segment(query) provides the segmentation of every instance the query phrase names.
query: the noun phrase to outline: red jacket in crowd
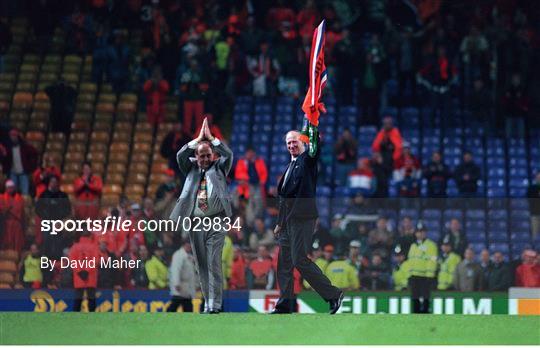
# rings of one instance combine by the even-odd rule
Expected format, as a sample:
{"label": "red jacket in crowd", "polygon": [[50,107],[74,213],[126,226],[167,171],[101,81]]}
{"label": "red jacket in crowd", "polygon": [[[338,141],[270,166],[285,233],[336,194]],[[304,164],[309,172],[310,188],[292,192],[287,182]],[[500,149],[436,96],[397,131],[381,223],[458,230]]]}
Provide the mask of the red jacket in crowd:
{"label": "red jacket in crowd", "polygon": [[[244,196],[245,198],[249,198],[249,169],[248,171],[249,163],[246,158],[242,158],[238,160],[235,170],[235,180],[241,182],[237,189],[239,194]],[[263,158],[256,158],[254,162],[255,168],[258,176],[260,188],[262,189],[266,183],[268,179],[268,170]]]}
{"label": "red jacket in crowd", "polygon": [[245,277],[246,263],[244,257],[241,255],[235,257],[232,264],[231,275],[229,281],[229,289],[233,290],[236,289],[247,289],[246,275]]}
{"label": "red jacket in crowd", "polygon": [[394,127],[388,131],[383,129],[379,131],[376,137],[373,142],[372,147],[373,152],[381,152],[381,145],[383,142],[390,141],[394,146],[393,156],[392,156],[395,161],[400,157],[402,152],[403,140],[399,131],[396,127]]}
{"label": "red jacket in crowd", "polygon": [[163,122],[165,115],[165,103],[168,92],[170,88],[168,82],[163,79],[156,83],[152,80],[146,81],[143,87],[147,100],[147,118],[149,123],[154,125]]}
{"label": "red jacket in crowd", "polygon": [[270,273],[273,269],[273,263],[271,258],[266,258],[258,257],[249,263],[249,269],[253,276],[253,287],[260,289],[265,289],[268,283],[268,278]]}
{"label": "red jacket in crowd", "polygon": [[516,269],[515,280],[516,286],[525,287],[530,287],[535,288],[540,287],[540,264],[534,263],[523,263]]}
{"label": "red jacket in crowd", "polygon": [[[20,155],[24,173],[29,174],[34,172],[38,165],[38,153],[36,149],[30,144],[25,141],[19,136]],[[9,173],[11,171],[13,163],[13,158],[12,147],[3,148],[0,152],[0,158],[5,173]]]}
{"label": "red jacket in crowd", "polygon": [[25,235],[23,227],[23,223],[25,218],[24,209],[24,201],[22,197],[19,193],[10,193],[6,192],[0,195],[0,214],[5,216],[3,233],[0,233],[0,249],[5,250],[15,250],[19,253],[21,252],[24,246],[25,239]]}
{"label": "red jacket in crowd", "polygon": [[62,176],[59,168],[55,166],[51,166],[46,168],[40,167],[36,169],[33,174],[33,181],[36,191],[35,195],[36,199],[40,197],[43,192],[47,190],[48,182],[49,178],[53,176],[57,178],[60,184],[61,176]]}
{"label": "red jacket in crowd", "polygon": [[[70,261],[78,261],[76,267],[72,267],[73,271],[73,280],[74,288],[97,288],[97,283],[98,271],[100,260],[100,254],[98,246],[90,236],[86,237],[82,236],[79,241],[72,246],[69,255]],[[88,261],[90,260],[95,260],[95,265],[93,265],[88,262],[81,263],[80,261]]]}
{"label": "red jacket in crowd", "polygon": [[78,219],[84,219],[89,218],[94,219],[98,217],[99,213],[99,201],[103,187],[101,177],[91,174],[87,181],[82,175],[74,181],[74,186],[76,201],[74,208],[75,214]]}
{"label": "red jacket in crowd", "polygon": [[406,177],[419,178],[420,176],[421,165],[419,160],[414,156],[410,154],[403,153],[394,163],[394,167],[396,180],[402,180]]}

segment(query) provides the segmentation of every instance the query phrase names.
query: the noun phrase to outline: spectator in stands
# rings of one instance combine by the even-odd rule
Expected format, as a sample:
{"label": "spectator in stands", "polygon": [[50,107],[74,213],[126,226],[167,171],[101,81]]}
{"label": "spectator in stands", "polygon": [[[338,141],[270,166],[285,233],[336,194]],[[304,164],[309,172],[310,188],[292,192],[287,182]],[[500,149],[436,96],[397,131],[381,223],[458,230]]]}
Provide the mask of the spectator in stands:
{"label": "spectator in stands", "polygon": [[38,289],[42,287],[42,283],[43,279],[42,271],[40,263],[40,259],[41,255],[38,246],[34,243],[30,244],[30,249],[28,253],[25,257],[22,257],[20,268],[20,279],[22,279],[22,283],[25,288],[29,288]]}
{"label": "spectator in stands", "polygon": [[411,245],[416,241],[415,234],[415,230],[414,225],[412,220],[409,216],[405,216],[401,221],[398,228],[398,236],[396,240],[396,247],[399,246],[404,255],[407,256]]}
{"label": "spectator in stands", "polygon": [[[239,38],[239,42],[242,48],[244,53],[249,56],[255,56],[259,48],[259,45],[263,38],[264,34],[263,30],[257,26],[255,21],[255,17],[249,16],[246,22],[246,26],[240,34]],[[310,38],[313,34],[313,28],[315,27],[310,27]]]}
{"label": "spectator in stands", "polygon": [[534,238],[540,234],[540,171],[536,174],[534,182],[531,182],[530,186],[528,187],[527,196],[529,199],[529,204],[531,220],[531,229],[533,237]]}
{"label": "spectator in stands", "polygon": [[464,260],[460,262],[457,266],[455,270],[454,279],[454,288],[458,291],[462,291],[466,292],[477,291],[483,290],[482,286],[483,284],[483,275],[482,270],[480,266],[475,260],[475,256],[474,251],[470,248],[466,248],[465,253]]}
{"label": "spectator in stands", "polygon": [[11,44],[12,40],[12,36],[11,31],[8,25],[6,24],[4,19],[0,20],[0,73],[2,73],[4,69],[4,56],[8,50]]}
{"label": "spectator in stands", "polygon": [[[52,220],[62,220],[68,217],[71,213],[71,204],[66,193],[65,193],[59,189],[59,183],[57,178],[54,176],[49,179],[48,187],[47,190],[43,192],[36,202],[35,209],[36,213],[41,219]],[[43,240],[43,247],[42,251],[44,255],[51,259],[59,260],[63,253],[63,248],[67,246],[67,238],[69,237],[63,234],[55,235],[45,232],[44,236],[36,236],[36,239]],[[41,229],[38,230],[41,234]]]}
{"label": "spectator in stands", "polygon": [[420,162],[416,156],[412,155],[409,142],[404,142],[403,145],[402,155],[394,162],[394,170],[393,175],[399,190],[400,197],[418,197],[420,193],[420,189],[421,167]]}
{"label": "spectator in stands", "polygon": [[370,166],[372,170],[376,184],[375,190],[372,196],[378,198],[384,198],[388,197],[389,193],[389,182],[392,172],[392,167],[387,165],[384,160],[380,152],[373,152],[372,157],[370,161]]}
{"label": "spectator in stands", "polygon": [[145,266],[146,274],[148,278],[148,288],[152,290],[153,289],[165,289],[168,285],[168,269],[164,260],[164,252],[161,246],[157,246],[153,252],[153,256],[145,262]]}
{"label": "spectator in stands", "polygon": [[54,176],[60,182],[62,175],[58,166],[56,165],[54,156],[48,155],[44,155],[42,165],[36,169],[33,173],[33,181],[35,189],[35,199],[39,198],[42,193],[47,189],[50,178]]}
{"label": "spectator in stands", "polygon": [[436,54],[428,60],[427,64],[422,67],[417,75],[417,80],[420,84],[424,85],[430,95],[430,103],[433,110],[438,111],[443,119],[447,118],[450,107],[450,90],[453,84],[455,83],[457,75],[457,69],[451,58],[447,54],[446,46],[440,45],[436,50]]}
{"label": "spectator in stands", "polygon": [[473,85],[473,90],[470,95],[468,104],[473,116],[476,121],[485,126],[487,130],[489,130],[490,134],[493,134],[492,130],[495,129],[495,121],[493,117],[493,98],[490,91],[486,88],[483,79],[479,77],[480,78],[475,79]]}
{"label": "spectator in stands", "polygon": [[252,250],[256,250],[260,245],[269,246],[275,243],[273,233],[270,229],[265,228],[264,221],[260,218],[256,218],[254,222],[254,227],[252,232],[249,237],[249,246]]}
{"label": "spectator in stands", "polygon": [[162,78],[161,69],[157,65],[153,70],[151,79],[147,80],[144,84],[143,90],[146,95],[146,109],[148,122],[155,127],[156,126],[164,121],[165,117],[165,104],[169,88],[169,84],[166,80]]}
{"label": "spectator in stands", "polygon": [[488,53],[489,45],[487,40],[476,25],[472,25],[470,29],[469,35],[465,36],[462,41],[460,47],[460,51],[462,55],[462,59],[464,66],[464,82],[469,86],[474,76],[483,76],[487,75],[489,66],[488,65]]}
{"label": "spectator in stands", "polygon": [[125,41],[124,33],[118,29],[114,34],[114,40],[113,45],[109,46],[107,53],[107,59],[108,65],[107,74],[109,82],[112,84],[113,91],[118,95],[126,91],[128,87],[130,77],[129,72],[131,53],[129,48]]}
{"label": "spectator in stands", "polygon": [[179,77],[177,81],[183,102],[183,123],[185,132],[192,134],[198,134],[193,132],[202,127],[204,117],[205,107],[204,102],[206,93],[209,87],[206,74],[195,59],[189,59],[189,66]]}
{"label": "spectator in stands", "polygon": [[444,239],[440,248],[442,252],[439,254],[438,265],[437,290],[448,290],[452,289],[454,282],[455,270],[458,265],[461,261],[461,257],[452,251],[452,246],[450,242],[449,238]]}
{"label": "spectator in stands", "polygon": [[336,183],[339,185],[345,185],[346,183],[347,176],[352,169],[353,171],[357,158],[357,142],[352,135],[349,129],[345,129],[338,139],[334,147],[335,154],[337,159],[337,178]]}
{"label": "spectator in stands", "polygon": [[263,216],[264,210],[264,198],[266,195],[265,186],[268,179],[268,172],[266,164],[263,158],[257,155],[255,151],[252,147],[248,147],[244,156],[238,160],[235,170],[235,179],[238,183],[237,190],[239,195],[242,196],[248,200],[246,210],[246,221],[249,226],[253,225],[255,219]]}
{"label": "spectator in stands", "polygon": [[98,247],[91,237],[90,232],[84,231],[79,239],[79,241],[72,246],[69,252],[69,259],[75,261],[76,261],[76,267],[72,267],[73,273],[73,285],[75,289],[75,293],[74,312],[80,312],[85,290],[86,291],[88,303],[88,310],[91,312],[95,311],[96,307],[96,293],[98,274],[98,266],[94,267],[88,262],[85,263],[80,261],[89,260],[93,260],[97,264],[100,259],[100,255]]}
{"label": "spectator in stands", "polygon": [[269,50],[269,43],[266,41],[261,41],[259,45],[259,53],[255,56],[248,57],[247,62],[248,71],[252,77],[252,92],[254,96],[276,96],[276,85],[280,72],[280,67],[278,62],[272,55]]}
{"label": "spectator in stands", "polygon": [[8,179],[6,175],[3,170],[2,159],[2,151],[6,149],[0,144],[0,194],[5,192],[4,191],[5,187],[5,183]]}
{"label": "spectator in stands", "polygon": [[356,268],[352,265],[344,258],[330,262],[326,268],[324,274],[326,275],[333,285],[345,291],[350,291],[359,290],[360,286],[360,280]]}
{"label": "spectator in stands", "polygon": [[[167,219],[174,208],[175,202],[180,193],[184,182],[182,181],[178,184],[173,171],[169,168],[166,172],[166,180],[168,181],[162,183],[158,188],[156,192],[155,202],[154,206],[156,217],[159,219]],[[178,185],[182,185],[182,186],[178,187]]]}
{"label": "spectator in stands", "polygon": [[402,291],[407,289],[409,280],[410,274],[411,261],[407,260],[407,255],[402,248],[398,245],[394,250],[394,262],[395,266],[392,273],[392,277],[395,291]]}
{"label": "spectator in stands", "polygon": [[424,178],[426,178],[428,187],[428,197],[433,198],[445,198],[447,194],[446,191],[448,181],[451,176],[450,170],[442,161],[441,154],[437,151],[432,154],[431,160],[428,164],[423,171]]}
{"label": "spectator in stands", "polygon": [[442,246],[443,241],[447,240],[451,243],[452,250],[460,256],[463,257],[465,251],[468,246],[468,242],[466,234],[462,231],[460,220],[453,218],[455,219],[451,219],[448,225],[448,230],[444,234],[439,241],[439,246]]}
{"label": "spectator in stands", "polygon": [[361,277],[361,282],[364,289],[375,291],[382,290],[386,290],[390,289],[391,275],[387,264],[383,262],[381,255],[374,253],[372,256],[371,261],[368,267],[366,267]]}
{"label": "spectator in stands", "polygon": [[146,265],[147,261],[149,261],[149,255],[148,250],[145,245],[140,245],[137,247],[135,242],[130,242],[130,248],[136,247],[137,252],[132,259],[141,260],[140,267],[134,268],[132,269],[130,277],[130,285],[136,288],[147,288],[149,284],[149,278],[147,274]]}
{"label": "spectator in stands", "polygon": [[181,122],[176,122],[172,130],[168,132],[163,141],[160,148],[160,152],[162,156],[168,160],[168,164],[170,169],[174,170],[175,174],[180,180],[183,187],[183,177],[178,165],[176,161],[176,155],[182,146],[186,144],[190,141],[190,134],[186,131],[184,129]]}
{"label": "spectator in stands", "polygon": [[267,247],[264,245],[259,245],[257,249],[257,255],[255,259],[250,262],[247,271],[248,289],[264,289],[269,290],[274,287],[275,279],[275,273],[272,266],[272,260],[268,251]]}
{"label": "spectator in stands", "polygon": [[247,289],[246,274],[246,268],[247,264],[242,250],[239,246],[234,246],[234,252],[233,261],[231,269],[231,274],[229,280],[228,288],[232,290],[241,289]]}
{"label": "spectator in stands", "polygon": [[493,261],[491,265],[490,269],[487,275],[487,286],[484,290],[493,291],[507,291],[512,284],[511,279],[511,273],[510,268],[508,264],[504,262],[504,255],[498,251],[493,254]]}
{"label": "spectator in stands", "polygon": [[66,83],[64,79],[60,78],[57,82],[46,87],[45,90],[50,102],[50,112],[49,116],[52,132],[61,132],[68,135],[71,129],[71,125],[74,115],[77,92],[73,87]]}
{"label": "spectator in stands", "polygon": [[6,149],[7,155],[5,156],[3,165],[5,172],[9,173],[9,177],[15,184],[19,192],[23,195],[29,195],[29,175],[34,172],[38,164],[38,157],[37,150],[30,144],[23,139],[20,133],[17,129],[11,129],[9,132],[9,138],[8,145]]}
{"label": "spectator in stands", "polygon": [[510,84],[507,88],[502,103],[506,122],[505,126],[506,130],[506,135],[508,138],[515,137],[523,138],[525,134],[525,127],[524,118],[526,118],[529,110],[529,100],[526,93],[525,88],[522,83],[520,73],[513,73],[511,77]]}
{"label": "spectator in stands", "polygon": [[489,273],[491,270],[492,266],[492,262],[490,258],[490,254],[488,249],[484,249],[481,251],[480,258],[480,263],[479,263],[482,270],[483,278],[483,283],[482,288],[485,289],[487,288],[487,284]]}
{"label": "spectator in stands", "polygon": [[[141,213],[138,220],[144,220],[147,222],[156,219],[154,207],[154,203],[152,199],[147,197],[143,199],[143,203]],[[158,242],[158,236],[156,235],[156,231],[147,228],[143,231],[145,243],[149,248],[153,248]],[[163,241],[160,241],[162,246],[163,248]],[[165,257],[162,259],[169,261]],[[147,224],[144,225],[147,226]]]}
{"label": "spectator in stands", "polygon": [[523,261],[521,265],[516,269],[515,278],[515,285],[519,287],[527,287],[536,288],[540,287],[540,264],[535,251],[531,250],[526,250],[524,253]]}
{"label": "spectator in stands", "polygon": [[341,253],[345,251],[346,244],[348,240],[345,229],[342,225],[343,218],[343,214],[335,214],[332,219],[329,233],[333,240],[338,253]]}
{"label": "spectator in stands", "polygon": [[481,174],[480,169],[476,163],[474,163],[472,153],[466,150],[463,155],[463,162],[455,168],[454,177],[461,197],[465,198],[476,197],[478,190],[478,182]]}
{"label": "spectator in stands", "polygon": [[415,74],[417,66],[418,42],[417,34],[415,34],[410,26],[405,26],[398,35],[400,35],[398,60],[398,95],[401,105],[404,105],[405,94],[405,90],[408,84],[411,90],[412,101],[413,105],[416,104],[416,85]]}
{"label": "spectator in stands", "polygon": [[84,162],[83,165],[81,176],[74,180],[74,188],[76,200],[74,208],[75,216],[79,219],[84,219],[88,218],[95,219],[99,216],[99,201],[102,191],[103,185],[100,177],[92,173],[91,162]]}
{"label": "spectator in stands", "polygon": [[24,227],[26,222],[25,218],[24,201],[22,196],[16,190],[15,183],[11,180],[7,180],[5,184],[5,192],[0,197],[0,228],[2,232],[0,235],[0,249],[16,250],[19,254],[22,250],[25,242],[25,236]]}
{"label": "spectator in stands", "polygon": [[375,178],[373,172],[370,167],[370,162],[368,158],[360,158],[357,163],[357,168],[350,172],[348,176],[348,185],[351,190],[354,194],[361,193],[365,197],[370,197],[376,189],[377,183]]}
{"label": "spectator in stands", "polygon": [[167,312],[176,312],[179,306],[182,306],[183,312],[193,312],[192,300],[196,295],[196,290],[198,282],[196,272],[194,260],[192,253],[191,245],[188,239],[185,239],[181,246],[173,255],[170,267],[169,281],[170,293],[172,297],[170,306],[168,307]]}
{"label": "spectator in stands", "polygon": [[380,95],[383,82],[383,68],[384,52],[381,45],[378,42],[378,34],[373,34],[373,38],[377,41],[377,44],[373,46],[364,53],[364,63],[359,77],[360,87],[359,95],[360,99],[358,105],[362,105],[363,115],[366,124],[375,125],[378,123],[379,119]]}
{"label": "spectator in stands", "polygon": [[330,263],[335,260],[334,253],[334,246],[332,245],[325,245],[323,248],[323,258],[327,261],[325,262]]}
{"label": "spectator in stands", "polygon": [[352,240],[349,244],[348,262],[353,266],[354,266],[358,273],[359,272],[369,265],[369,260],[363,255],[362,250],[362,243],[358,240]]}
{"label": "spectator in stands", "polygon": [[382,217],[377,220],[376,228],[369,232],[368,243],[373,254],[378,253],[382,257],[385,262],[389,262],[391,247],[392,249],[393,239],[392,234],[389,228],[387,219]]}
{"label": "spectator in stands", "polygon": [[108,250],[108,244],[103,235],[97,238],[97,243],[99,247],[99,256],[96,260],[96,266],[98,269],[99,276],[98,279],[98,288],[103,289],[111,289],[114,287],[118,287],[120,278],[119,274],[121,270],[110,267],[105,266],[102,262],[106,262],[110,259],[112,260],[116,260],[116,255],[112,253]]}
{"label": "spectator in stands", "polygon": [[349,105],[353,104],[353,83],[356,73],[355,62],[357,49],[353,43],[349,30],[343,29],[341,35],[341,39],[335,44],[334,51],[336,74],[336,80],[337,84],[336,89],[336,97],[341,105]]}
{"label": "spectator in stands", "polygon": [[107,70],[107,64],[109,44],[109,30],[106,23],[102,23],[98,22],[96,25],[94,41],[94,46],[92,56],[92,79],[96,84],[100,85]]}
{"label": "spectator in stands", "polygon": [[380,153],[383,159],[383,165],[387,168],[394,168],[394,161],[398,160],[402,153],[403,140],[399,131],[396,127],[393,126],[393,121],[391,117],[388,116],[383,119],[383,127],[378,133],[372,144],[372,151]]}

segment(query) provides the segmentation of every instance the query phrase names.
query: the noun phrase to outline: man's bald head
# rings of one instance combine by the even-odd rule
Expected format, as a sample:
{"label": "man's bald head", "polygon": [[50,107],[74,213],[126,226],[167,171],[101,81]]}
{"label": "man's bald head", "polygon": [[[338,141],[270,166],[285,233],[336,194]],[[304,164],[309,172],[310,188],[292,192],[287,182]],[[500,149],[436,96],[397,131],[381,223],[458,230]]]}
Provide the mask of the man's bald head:
{"label": "man's bald head", "polygon": [[213,150],[211,145],[207,142],[203,142],[199,144],[195,150],[195,155],[197,162],[198,166],[202,169],[208,169],[212,163],[214,157],[213,154]]}
{"label": "man's bald head", "polygon": [[297,157],[305,151],[305,145],[301,140],[301,133],[295,130],[292,130],[287,133],[285,138],[286,142],[287,148],[292,157],[295,158]]}

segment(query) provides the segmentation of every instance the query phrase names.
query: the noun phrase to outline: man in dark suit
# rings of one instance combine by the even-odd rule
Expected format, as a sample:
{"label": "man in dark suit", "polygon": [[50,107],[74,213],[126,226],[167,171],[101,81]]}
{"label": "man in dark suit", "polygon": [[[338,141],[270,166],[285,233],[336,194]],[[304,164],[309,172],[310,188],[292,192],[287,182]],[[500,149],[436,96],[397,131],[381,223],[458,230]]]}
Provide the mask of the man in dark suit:
{"label": "man in dark suit", "polygon": [[332,284],[316,264],[307,257],[312,248],[312,239],[318,214],[315,200],[317,176],[317,163],[320,153],[319,149],[311,156],[306,150],[305,145],[301,140],[301,134],[297,131],[289,131],[286,136],[287,149],[291,155],[291,161],[285,173],[278,184],[278,192],[280,203],[278,221],[273,233],[279,239],[280,249],[278,260],[278,282],[281,293],[273,314],[289,313],[293,311],[295,300],[293,281],[293,269],[297,268],[303,277],[311,286],[330,306],[330,314],[335,314],[341,305],[343,298],[343,292]]}

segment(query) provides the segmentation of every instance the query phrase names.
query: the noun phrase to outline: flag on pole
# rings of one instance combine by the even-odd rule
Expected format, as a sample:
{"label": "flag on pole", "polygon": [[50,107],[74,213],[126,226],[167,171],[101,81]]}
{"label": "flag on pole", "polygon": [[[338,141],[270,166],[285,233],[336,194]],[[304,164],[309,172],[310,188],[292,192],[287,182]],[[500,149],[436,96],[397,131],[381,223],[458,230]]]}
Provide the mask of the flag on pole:
{"label": "flag on pole", "polygon": [[321,101],[322,92],[326,84],[327,76],[326,67],[324,61],[325,31],[325,21],[324,19],[314,31],[311,48],[309,70],[309,88],[303,103],[302,107],[307,119],[311,125],[318,126],[318,119],[321,111],[326,112],[324,105]]}

